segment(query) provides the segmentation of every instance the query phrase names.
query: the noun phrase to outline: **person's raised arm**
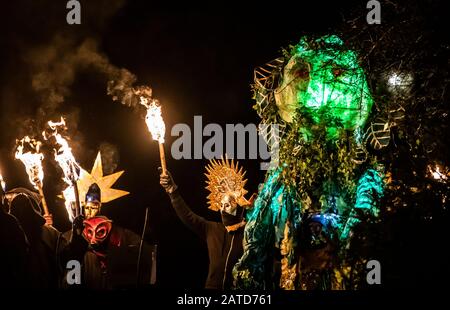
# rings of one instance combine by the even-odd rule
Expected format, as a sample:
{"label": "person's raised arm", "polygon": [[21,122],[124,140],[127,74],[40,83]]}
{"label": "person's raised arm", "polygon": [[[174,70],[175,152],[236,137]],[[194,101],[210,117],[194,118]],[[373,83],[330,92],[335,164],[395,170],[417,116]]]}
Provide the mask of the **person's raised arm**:
{"label": "person's raised arm", "polygon": [[205,239],[208,225],[208,221],[202,217],[195,214],[187,205],[184,200],[181,196],[175,183],[169,171],[168,170],[166,175],[161,173],[161,168],[159,168],[160,173],[160,183],[161,185],[169,196],[171,200],[172,205],[181,221],[188,227],[192,230],[202,238]]}

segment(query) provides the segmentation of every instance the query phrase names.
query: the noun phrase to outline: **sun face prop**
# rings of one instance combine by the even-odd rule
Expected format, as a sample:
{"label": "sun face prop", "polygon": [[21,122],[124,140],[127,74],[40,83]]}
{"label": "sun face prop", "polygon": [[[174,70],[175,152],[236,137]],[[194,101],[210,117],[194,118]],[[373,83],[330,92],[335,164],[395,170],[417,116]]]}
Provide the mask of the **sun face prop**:
{"label": "sun face prop", "polygon": [[217,161],[213,159],[208,166],[206,166],[207,173],[205,173],[207,180],[207,184],[206,189],[211,193],[207,196],[208,200],[209,208],[214,211],[218,211],[220,210],[225,197],[233,197],[233,200],[237,202],[237,204],[243,207],[250,205],[249,201],[246,200],[244,196],[247,192],[244,188],[247,180],[244,180],[245,173],[242,167],[238,168],[238,163],[234,164],[234,160],[229,161],[227,158]]}

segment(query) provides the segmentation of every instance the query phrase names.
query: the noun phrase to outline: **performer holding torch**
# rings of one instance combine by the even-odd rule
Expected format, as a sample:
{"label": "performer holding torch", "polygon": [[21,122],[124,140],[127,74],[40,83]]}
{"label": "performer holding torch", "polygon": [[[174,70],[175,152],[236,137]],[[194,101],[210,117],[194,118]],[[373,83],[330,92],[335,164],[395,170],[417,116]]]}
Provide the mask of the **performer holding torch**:
{"label": "performer holding torch", "polygon": [[248,201],[244,196],[247,192],[244,188],[246,182],[244,178],[245,172],[232,161],[225,159],[218,161],[213,160],[206,168],[207,188],[210,192],[208,196],[210,210],[220,211],[222,222],[210,221],[192,212],[182,197],[169,171],[160,175],[160,183],[170,198],[172,205],[181,221],[207,243],[209,258],[209,270],[205,286],[209,289],[229,289],[233,287],[233,280],[232,271],[234,266],[243,253],[243,248],[242,244],[246,222],[246,210],[253,207],[254,195]]}
{"label": "performer holding torch", "polygon": [[[25,167],[31,183],[40,192],[38,194],[25,188],[18,188],[12,189],[7,192],[9,213],[13,215],[19,222],[26,236],[29,246],[29,253],[27,263],[27,277],[24,287],[44,289],[53,289],[58,287],[59,283],[60,270],[58,266],[57,250],[61,240],[61,234],[52,226],[52,217],[48,210],[43,193],[42,189],[44,174],[42,165],[43,155],[40,151],[41,142],[27,136],[17,142],[16,158],[21,160]],[[44,211],[44,215],[41,215],[40,204],[42,204]]]}
{"label": "performer holding torch", "polygon": [[160,183],[170,197],[172,205],[181,221],[207,242],[210,263],[208,277],[204,288],[215,289],[229,289],[233,286],[232,273],[233,267],[243,252],[242,244],[245,224],[245,209],[252,207],[255,196],[248,200],[243,196],[248,192],[243,188],[246,182],[243,171],[236,165],[225,158],[220,162],[212,161],[211,165],[207,167],[208,190],[212,193],[208,196],[211,210],[220,211],[222,219],[221,223],[209,221],[193,213],[182,198],[170,173],[167,171],[163,147],[165,130],[165,125],[161,115],[161,107],[157,101],[141,95],[141,104],[147,108],[146,123],[153,139],[158,141],[161,161],[160,176]]}

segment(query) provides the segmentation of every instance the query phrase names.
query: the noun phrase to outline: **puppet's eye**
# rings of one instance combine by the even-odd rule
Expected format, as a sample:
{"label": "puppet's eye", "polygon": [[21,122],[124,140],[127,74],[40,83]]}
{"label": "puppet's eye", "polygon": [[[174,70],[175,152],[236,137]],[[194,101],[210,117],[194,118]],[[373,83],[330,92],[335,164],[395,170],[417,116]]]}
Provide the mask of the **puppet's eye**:
{"label": "puppet's eye", "polygon": [[298,59],[295,59],[295,62],[290,70],[290,74],[295,78],[293,79],[307,79],[309,78],[310,70],[310,65],[304,60],[300,58],[296,58]]}
{"label": "puppet's eye", "polygon": [[300,69],[300,68],[294,72],[295,79],[296,78],[304,79],[308,77],[309,72],[307,70],[303,69]]}
{"label": "puppet's eye", "polygon": [[311,233],[315,234],[313,235],[319,235],[322,230],[322,225],[319,223],[310,223],[309,226]]}
{"label": "puppet's eye", "polygon": [[92,228],[88,228],[87,231],[87,236],[88,238],[92,238],[94,234],[94,232]]}
{"label": "puppet's eye", "polygon": [[345,70],[341,68],[334,68],[333,71],[333,75],[336,77],[338,77],[344,74]]}
{"label": "puppet's eye", "polygon": [[107,232],[107,231],[105,227],[103,227],[99,228],[96,232],[96,237],[100,239],[105,237]]}

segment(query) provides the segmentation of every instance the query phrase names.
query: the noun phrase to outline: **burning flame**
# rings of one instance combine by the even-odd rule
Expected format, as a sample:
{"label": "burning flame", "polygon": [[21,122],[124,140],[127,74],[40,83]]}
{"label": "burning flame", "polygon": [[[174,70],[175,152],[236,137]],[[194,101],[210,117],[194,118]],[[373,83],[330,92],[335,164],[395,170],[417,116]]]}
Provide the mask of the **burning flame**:
{"label": "burning flame", "polygon": [[447,180],[447,176],[446,174],[441,172],[440,169],[441,168],[437,165],[436,164],[436,168],[433,172],[433,170],[430,165],[429,167],[428,165],[429,171],[432,177],[436,180],[442,181]]}
{"label": "burning flame", "polygon": [[72,223],[74,219],[75,218],[73,209],[76,208],[75,203],[76,203],[76,199],[75,195],[74,188],[73,186],[68,186],[63,192],[63,196],[65,199],[65,207],[69,216],[69,219]]}
{"label": "burning flame", "polygon": [[0,185],[4,192],[6,191],[6,184],[1,173],[1,170],[0,173]]}
{"label": "burning flame", "polygon": [[153,139],[158,141],[160,143],[164,143],[165,129],[165,124],[162,117],[161,111],[161,107],[158,101],[153,99],[149,100],[150,99],[144,96],[140,96],[140,103],[147,108],[147,112],[145,120],[149,131],[151,134]]}
{"label": "burning flame", "polygon": [[64,175],[63,180],[70,186],[79,179],[80,175],[80,166],[76,161],[72,153],[72,150],[69,145],[67,140],[64,138],[57,132],[60,128],[64,130],[66,129],[66,125],[65,121],[62,116],[60,122],[55,122],[49,121],[48,124],[52,132],[49,137],[44,130],[43,135],[44,139],[48,140],[52,136],[56,138],[56,142],[59,146],[59,149],[55,149],[55,159],[58,163],[62,170]]}
{"label": "burning flame", "polygon": [[57,131],[67,129],[65,121],[62,116],[60,122],[49,121],[48,124],[51,131],[49,135],[44,131],[42,134],[47,141],[51,137],[55,137],[56,142],[60,147],[54,149],[56,161],[61,168],[64,176],[63,179],[65,183],[69,185],[63,192],[63,196],[65,199],[65,206],[71,221],[74,219],[73,211],[76,207],[76,199],[74,191],[74,184],[79,180],[81,168],[75,159],[72,153],[72,150],[69,145],[67,140]]}
{"label": "burning flame", "polygon": [[[22,139],[16,142],[17,147],[16,149],[15,158],[21,160],[24,165],[30,181],[33,186],[38,190],[42,185],[44,175],[42,163],[44,157],[40,150],[41,142],[27,136]],[[23,153],[26,146],[30,149],[30,151]]]}

